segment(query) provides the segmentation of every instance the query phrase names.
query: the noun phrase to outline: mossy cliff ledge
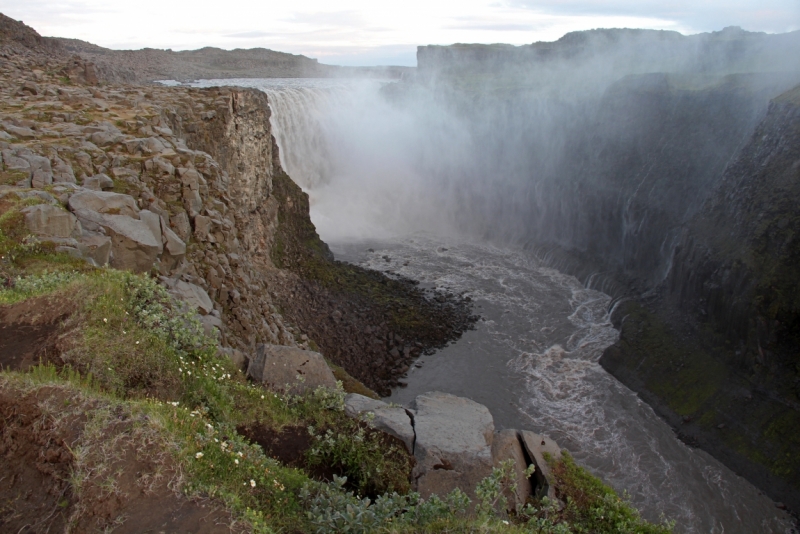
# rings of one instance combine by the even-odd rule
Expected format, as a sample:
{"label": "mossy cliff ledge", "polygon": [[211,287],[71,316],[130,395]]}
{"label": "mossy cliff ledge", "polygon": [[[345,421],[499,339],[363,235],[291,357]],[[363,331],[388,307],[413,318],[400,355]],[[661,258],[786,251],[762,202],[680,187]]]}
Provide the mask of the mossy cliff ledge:
{"label": "mossy cliff ledge", "polygon": [[614,322],[621,326],[621,339],[602,356],[601,364],[626,384],[636,390],[665,416],[687,442],[704,448],[793,510],[800,510],[800,374],[800,303],[797,290],[800,285],[800,248],[796,239],[800,232],[800,88],[795,88],[772,100],[767,113],[737,157],[727,168],[714,192],[686,226],[666,280],[651,298],[623,303],[615,310]]}

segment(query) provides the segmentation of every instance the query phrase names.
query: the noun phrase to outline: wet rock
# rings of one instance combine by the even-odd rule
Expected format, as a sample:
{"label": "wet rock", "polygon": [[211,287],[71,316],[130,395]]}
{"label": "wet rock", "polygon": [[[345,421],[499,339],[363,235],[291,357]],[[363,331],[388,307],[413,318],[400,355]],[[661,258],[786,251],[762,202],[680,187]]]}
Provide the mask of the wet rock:
{"label": "wet rock", "polygon": [[259,344],[254,358],[250,361],[247,372],[248,377],[274,390],[283,391],[295,394],[301,394],[321,386],[332,388],[336,388],[336,381],[333,374],[321,354],[292,347],[277,345]]}

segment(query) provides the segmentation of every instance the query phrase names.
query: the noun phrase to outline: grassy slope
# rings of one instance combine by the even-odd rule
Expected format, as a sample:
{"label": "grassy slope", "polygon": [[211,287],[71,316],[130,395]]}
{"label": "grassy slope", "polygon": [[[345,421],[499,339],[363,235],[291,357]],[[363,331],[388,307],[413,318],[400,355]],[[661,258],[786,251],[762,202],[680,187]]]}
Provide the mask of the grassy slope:
{"label": "grassy slope", "polygon": [[[511,516],[496,511],[492,505],[507,481],[498,475],[486,482],[483,514],[466,517],[463,497],[456,493],[448,500],[421,501],[409,492],[409,457],[389,450],[377,434],[364,431],[343,413],[343,391],[319,390],[304,397],[281,396],[248,383],[225,356],[218,354],[215,340],[205,336],[199,324],[179,307],[152,278],[109,269],[93,269],[40,245],[26,236],[18,212],[25,203],[6,199],[0,215],[0,252],[4,279],[0,295],[0,306],[8,307],[45,295],[67,298],[78,306],[61,327],[57,348],[60,356],[24,372],[4,371],[0,376],[0,389],[11,395],[43,394],[56,388],[72,400],[52,412],[54,418],[65,417],[78,407],[86,416],[80,442],[87,452],[74,466],[75,475],[70,482],[72,502],[89,501],[82,479],[102,485],[111,479],[96,479],[102,473],[104,442],[115,434],[106,431],[120,417],[136,421],[134,433],[149,444],[144,453],[152,462],[174,464],[174,486],[187,495],[211,498],[225,506],[244,529],[260,532],[665,532],[670,529],[649,525],[639,519],[635,511],[582,469],[567,461],[558,488],[568,507],[561,511],[541,503]],[[314,427],[319,438],[311,449],[318,463],[332,465],[349,479],[347,487],[317,483],[302,469],[286,467],[238,434],[237,427],[257,423],[278,432],[287,426]],[[373,495],[390,492],[375,503],[348,492],[347,488]],[[597,513],[617,521],[597,521]],[[79,513],[73,517],[73,527],[82,520]]]}

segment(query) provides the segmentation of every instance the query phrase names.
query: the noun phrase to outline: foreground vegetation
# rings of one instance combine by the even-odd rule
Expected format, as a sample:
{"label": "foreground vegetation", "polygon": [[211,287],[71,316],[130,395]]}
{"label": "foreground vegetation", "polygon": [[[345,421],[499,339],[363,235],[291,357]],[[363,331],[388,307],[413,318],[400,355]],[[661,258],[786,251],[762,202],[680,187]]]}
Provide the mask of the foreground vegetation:
{"label": "foreground vegetation", "polygon": [[[19,230],[18,203],[6,201],[0,220],[0,249],[3,275],[0,305],[6,307],[41,301],[43,306],[64,306],[65,316],[53,346],[33,368],[0,373],[0,388],[8,398],[44,397],[61,399],[48,405],[49,416],[83,428],[73,450],[70,483],[73,528],[79,521],[82,498],[98,486],[110,495],[124,490],[116,486],[113,463],[125,457],[113,430],[121,419],[130,423],[125,437],[147,445],[134,447],[138,460],[166,466],[152,477],[170,477],[169,486],[192,498],[210,499],[229,511],[235,528],[255,532],[525,532],[548,533],[587,532],[670,532],[670,525],[652,525],[640,519],[636,511],[607,487],[574,463],[569,454],[552,466],[557,478],[557,494],[562,502],[535,501],[509,513],[504,495],[513,490],[511,465],[504,465],[481,483],[475,503],[458,490],[445,497],[425,499],[410,491],[411,459],[404,450],[364,423],[352,420],[344,412],[344,390],[319,389],[303,396],[279,394],[251,384],[226,356],[218,351],[217,340],[206,335],[194,315],[173,299],[151,276],[91,267],[55,252]],[[246,438],[248,427],[279,437],[288,429],[304,431],[310,444],[301,460],[291,467]],[[334,475],[331,484],[312,477],[320,467]]]}

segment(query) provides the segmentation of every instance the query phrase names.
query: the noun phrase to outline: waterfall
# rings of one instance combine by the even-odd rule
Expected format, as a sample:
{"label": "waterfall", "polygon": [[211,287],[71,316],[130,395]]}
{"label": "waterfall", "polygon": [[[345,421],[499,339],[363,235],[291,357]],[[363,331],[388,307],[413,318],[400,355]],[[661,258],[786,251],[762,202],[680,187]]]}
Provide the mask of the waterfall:
{"label": "waterfall", "polygon": [[332,170],[330,162],[334,159],[330,153],[326,133],[329,127],[324,120],[331,105],[336,101],[341,89],[305,87],[289,87],[280,89],[269,87],[264,89],[268,96],[272,113],[271,120],[272,131],[279,145],[281,165],[297,184],[307,191],[317,189],[329,182]]}

